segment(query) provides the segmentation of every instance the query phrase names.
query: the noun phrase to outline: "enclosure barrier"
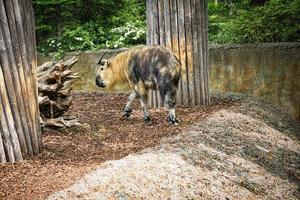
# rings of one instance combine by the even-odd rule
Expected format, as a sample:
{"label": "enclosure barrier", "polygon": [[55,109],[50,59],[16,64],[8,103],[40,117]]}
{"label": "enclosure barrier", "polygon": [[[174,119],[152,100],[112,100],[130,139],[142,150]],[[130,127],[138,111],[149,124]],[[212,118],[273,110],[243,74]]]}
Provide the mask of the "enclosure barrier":
{"label": "enclosure barrier", "polygon": [[[158,44],[166,47],[174,52],[181,63],[183,70],[176,101],[180,105],[208,105],[210,100],[209,94],[208,65],[208,25],[207,0],[147,0],[147,24],[148,28],[147,39],[147,45]],[[149,97],[149,104],[153,107],[162,106],[162,104],[158,92],[151,91]]]}
{"label": "enclosure barrier", "polygon": [[0,66],[1,64],[0,73],[0,163],[13,162],[22,160],[38,154],[42,147],[41,134],[37,96],[36,65],[36,55],[35,32],[32,2],[31,0],[0,0]]}

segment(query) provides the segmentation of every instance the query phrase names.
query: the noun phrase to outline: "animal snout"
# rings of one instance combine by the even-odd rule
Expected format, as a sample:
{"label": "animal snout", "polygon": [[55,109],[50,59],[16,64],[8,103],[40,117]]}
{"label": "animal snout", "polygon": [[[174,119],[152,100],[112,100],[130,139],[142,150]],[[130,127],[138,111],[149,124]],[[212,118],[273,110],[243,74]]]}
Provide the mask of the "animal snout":
{"label": "animal snout", "polygon": [[105,85],[103,81],[104,80],[100,80],[102,79],[98,76],[96,76],[96,78],[95,82],[98,87],[105,87]]}

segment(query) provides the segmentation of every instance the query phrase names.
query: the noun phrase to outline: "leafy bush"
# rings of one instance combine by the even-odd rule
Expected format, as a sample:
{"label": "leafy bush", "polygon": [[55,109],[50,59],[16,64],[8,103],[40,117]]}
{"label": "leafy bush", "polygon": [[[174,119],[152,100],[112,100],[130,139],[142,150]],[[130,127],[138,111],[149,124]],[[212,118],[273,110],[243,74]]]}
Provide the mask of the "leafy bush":
{"label": "leafy bush", "polygon": [[[69,51],[93,50],[101,48],[115,48],[126,47],[138,44],[145,43],[146,37],[146,0],[33,0],[36,22],[38,50],[44,53],[55,52],[59,55]],[[215,0],[208,0],[209,18],[209,43],[247,43],[270,42],[300,41],[300,26],[298,22],[300,21],[300,0]]]}
{"label": "leafy bush", "polygon": [[210,35],[210,41],[214,43],[248,43],[273,42],[300,41],[300,27],[298,22],[300,21],[300,0],[270,0],[263,6],[257,6],[248,10],[240,9],[235,10],[235,15],[223,22],[210,18],[211,22],[209,31]]}
{"label": "leafy bush", "polygon": [[57,52],[61,54],[64,52],[77,51],[90,50],[94,50],[102,48],[115,48],[126,47],[138,44],[142,44],[145,43],[146,37],[146,28],[144,22],[137,21],[134,23],[129,22],[122,26],[108,30],[95,23],[88,23],[81,26],[77,26],[73,28],[65,28],[62,34],[58,37],[51,37],[42,44],[41,43],[38,47],[39,52],[46,53],[53,52]]}
{"label": "leafy bush", "polygon": [[98,48],[104,47],[104,45],[100,45],[106,42],[105,41],[105,32],[102,27],[95,23],[88,23],[83,25],[74,27],[66,28],[64,29],[62,35],[58,36],[51,37],[39,46],[39,51],[44,52],[53,52],[68,51],[91,50]]}
{"label": "leafy bush", "polygon": [[[81,0],[35,0],[35,9],[37,29],[38,47],[38,51],[46,54],[50,52],[57,52],[57,56],[67,52],[72,51],[93,50],[103,48],[115,48],[131,46],[137,44],[145,43],[146,37],[145,6],[145,1],[139,0],[115,0],[111,1],[103,0],[91,0],[87,1]],[[98,6],[106,8],[99,9]]]}
{"label": "leafy bush", "polygon": [[129,22],[125,24],[126,25],[120,27],[114,28],[109,31],[111,36],[106,42],[106,47],[109,48],[116,48],[128,46],[145,43],[146,35],[146,28],[144,23],[137,21],[135,22],[137,23],[131,23]]}

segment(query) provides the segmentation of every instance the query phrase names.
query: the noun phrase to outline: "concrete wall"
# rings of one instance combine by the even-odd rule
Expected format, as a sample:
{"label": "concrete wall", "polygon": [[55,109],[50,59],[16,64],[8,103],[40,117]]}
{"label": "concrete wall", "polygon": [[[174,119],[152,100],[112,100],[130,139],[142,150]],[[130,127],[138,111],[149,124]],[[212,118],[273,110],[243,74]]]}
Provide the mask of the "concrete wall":
{"label": "concrete wall", "polygon": [[[103,53],[107,54],[103,58],[108,58],[116,54],[125,50],[127,49],[118,49],[116,50],[101,50],[93,52],[89,51],[81,52],[74,52],[68,53],[64,56],[63,60],[66,60],[74,56],[78,57],[78,62],[73,66],[72,70],[73,70],[79,73],[77,74],[83,77],[79,79],[74,83],[74,90],[79,90],[98,91],[99,89],[100,88],[95,85],[95,75],[99,67],[97,64],[100,58],[103,54]],[[38,56],[38,66],[45,62],[55,60],[50,56],[44,56],[40,54]]]}
{"label": "concrete wall", "polygon": [[[273,102],[278,105],[283,105],[289,108],[290,112],[297,118],[300,119],[300,43],[271,43],[268,44],[224,45],[211,46],[209,52],[210,74],[210,83],[211,91],[216,92],[230,92],[248,94],[257,96],[261,96],[268,100]],[[64,59],[68,58],[75,55],[78,56],[79,62],[72,68],[76,71],[83,77],[74,84],[74,90],[84,90],[95,91],[100,89],[95,86],[95,74],[98,68],[96,64],[103,52],[107,52],[107,58],[117,52],[123,51],[125,49],[113,50],[105,50],[94,52],[68,53]],[[51,59],[40,55],[38,61],[40,64]]]}
{"label": "concrete wall", "polygon": [[292,112],[295,117],[299,119],[300,115],[300,43],[272,43],[270,44],[266,44],[228,45],[223,45],[211,46],[209,58],[210,62],[210,86],[212,91],[225,92],[231,92],[249,94],[256,96],[261,96],[279,105],[284,105]]}

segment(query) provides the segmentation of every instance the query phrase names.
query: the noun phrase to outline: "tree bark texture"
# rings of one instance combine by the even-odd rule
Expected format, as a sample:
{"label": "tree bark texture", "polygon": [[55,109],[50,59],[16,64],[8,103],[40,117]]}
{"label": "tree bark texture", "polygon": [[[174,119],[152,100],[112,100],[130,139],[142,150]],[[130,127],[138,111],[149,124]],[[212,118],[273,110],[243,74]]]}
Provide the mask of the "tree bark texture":
{"label": "tree bark texture", "polygon": [[[180,82],[177,94],[177,104],[182,105],[209,105],[210,99],[208,74],[209,70],[208,61],[208,15],[207,0],[147,0],[147,25],[148,29],[147,36],[147,44],[149,45],[158,44],[164,46],[174,52],[181,63],[183,71]],[[160,100],[159,93],[155,91],[151,91],[149,97],[149,104],[153,107],[163,106]]]}

